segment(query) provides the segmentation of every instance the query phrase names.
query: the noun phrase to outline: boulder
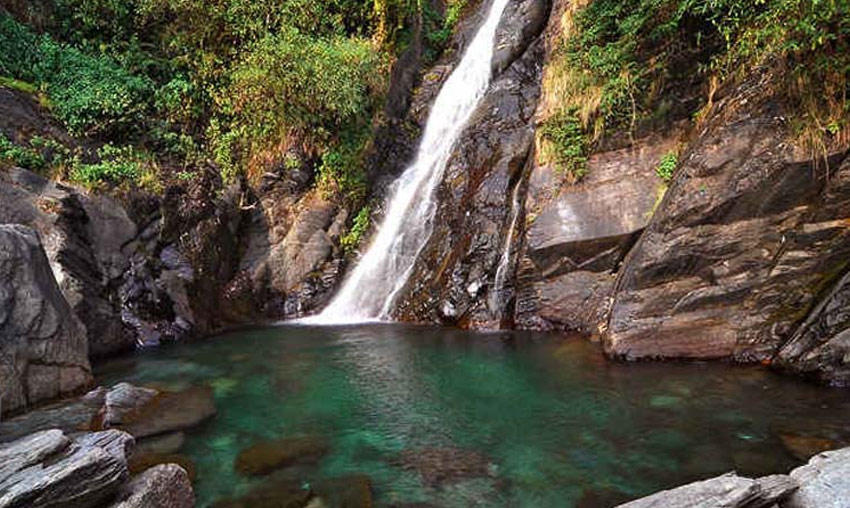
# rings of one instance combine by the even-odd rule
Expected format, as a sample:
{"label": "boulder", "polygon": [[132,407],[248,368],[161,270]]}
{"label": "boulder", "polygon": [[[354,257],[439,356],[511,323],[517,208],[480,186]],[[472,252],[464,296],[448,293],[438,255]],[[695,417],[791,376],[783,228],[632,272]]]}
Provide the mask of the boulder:
{"label": "boulder", "polygon": [[789,499],[782,504],[782,508],[846,508],[850,502],[850,447],[839,450],[824,452],[812,458],[809,463],[794,470],[789,475],[799,486],[798,490],[791,495]]}
{"label": "boulder", "polygon": [[117,496],[118,500],[112,504],[109,508],[194,508],[195,504],[194,494],[190,480],[185,470],[176,464],[163,464],[151,468],[134,477],[130,482],[123,486]]}
{"label": "boulder", "polygon": [[23,414],[0,422],[0,443],[13,441],[36,432],[51,429],[58,429],[68,434],[86,431],[99,430],[102,426],[101,419],[106,390],[102,388],[97,388],[79,399],[65,400],[31,410]]}
{"label": "boulder", "polygon": [[32,404],[75,392],[87,386],[92,380],[85,330],[60,292],[49,266],[49,262],[36,232],[27,227],[18,225],[1,225],[0,230],[0,278],[3,282],[0,288],[0,377],[3,381],[0,387],[0,415],[26,407]]}
{"label": "boulder", "polygon": [[848,272],[833,287],[779,351],[776,364],[785,369],[811,377],[823,383],[838,386],[850,386],[850,272]]}
{"label": "boulder", "polygon": [[796,488],[796,484],[789,477],[781,475],[767,477],[755,480],[738,476],[732,472],[728,474],[654,494],[650,496],[618,506],[618,508],[772,508],[780,501],[785,498]]}
{"label": "boulder", "polygon": [[0,447],[3,466],[0,475],[0,508],[28,508],[72,506],[82,508],[93,508],[101,506],[112,498],[129,476],[126,452],[132,448],[132,437],[124,433],[113,431],[85,435],[73,441],[69,440],[59,430],[48,430],[21,439]]}
{"label": "boulder", "polygon": [[34,228],[43,240],[46,253],[60,289],[76,315],[85,326],[91,356],[100,356],[130,349],[134,345],[133,337],[126,333],[122,325],[117,300],[111,293],[110,286],[116,285],[128,266],[128,259],[122,249],[135,235],[136,227],[119,204],[107,197],[86,195],[73,188],[56,183],[23,169],[13,168],[0,172],[0,223],[11,223],[25,225]]}

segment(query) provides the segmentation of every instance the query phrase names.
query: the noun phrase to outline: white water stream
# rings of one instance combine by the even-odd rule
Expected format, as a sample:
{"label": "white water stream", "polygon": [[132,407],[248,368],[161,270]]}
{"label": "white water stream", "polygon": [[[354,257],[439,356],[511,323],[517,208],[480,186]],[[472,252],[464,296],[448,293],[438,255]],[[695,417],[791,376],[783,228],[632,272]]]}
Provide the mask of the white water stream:
{"label": "white water stream", "polygon": [[478,104],[489,86],[496,31],[503,12],[509,0],[494,0],[486,19],[453,72],[441,89],[431,111],[414,163],[406,169],[392,187],[385,216],[370,246],[328,306],[318,315],[301,321],[313,324],[346,324],[388,319],[395,298],[410,276],[417,258],[430,237],[437,205],[434,192],[441,180],[452,149]]}

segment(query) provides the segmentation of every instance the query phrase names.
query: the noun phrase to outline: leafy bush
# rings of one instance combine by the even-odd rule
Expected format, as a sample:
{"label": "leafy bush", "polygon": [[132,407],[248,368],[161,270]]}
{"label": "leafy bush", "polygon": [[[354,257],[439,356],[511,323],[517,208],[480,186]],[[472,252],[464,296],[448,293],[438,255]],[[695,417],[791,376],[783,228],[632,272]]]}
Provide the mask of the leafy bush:
{"label": "leafy bush", "polygon": [[144,175],[144,156],[131,147],[115,147],[111,145],[106,145],[97,152],[102,161],[92,164],[88,164],[77,162],[73,165],[69,176],[71,180],[91,188],[106,184],[139,183]]}
{"label": "leafy bush", "polygon": [[671,151],[663,155],[659,163],[656,167],[656,175],[665,182],[669,182],[672,178],[675,170],[678,164],[678,155],[676,151]]}
{"label": "leafy bush", "polygon": [[633,131],[639,122],[658,117],[669,118],[669,104],[684,104],[684,100],[670,99],[683,88],[670,83],[688,83],[698,86],[713,77],[733,81],[769,59],[788,62],[788,68],[780,87],[801,125],[798,130],[813,137],[836,136],[827,126],[843,125],[840,119],[848,115],[847,99],[850,70],[850,0],[578,0],[570,5],[564,18],[562,36],[555,49],[544,80],[545,104],[550,117],[576,112],[588,143],[598,140],[605,131]]}
{"label": "leafy bush", "polygon": [[382,75],[380,60],[366,40],[351,38],[311,39],[292,29],[276,35],[268,36],[254,44],[235,66],[228,92],[237,122],[243,126],[249,138],[256,143],[266,142],[272,137],[281,138],[286,132],[293,132],[316,143],[323,142],[353,120],[370,115],[372,95],[380,85],[374,78]]}
{"label": "leafy bush", "polygon": [[548,119],[541,127],[541,133],[543,141],[541,155],[544,162],[554,164],[556,170],[564,176],[569,178],[574,182],[580,180],[586,173],[587,167],[588,145],[580,120],[573,114],[566,114]]}
{"label": "leafy bush", "polygon": [[354,220],[351,228],[347,234],[343,236],[340,240],[341,245],[346,253],[352,252],[358,247],[370,225],[371,207],[368,203],[359,211]]}
{"label": "leafy bush", "polygon": [[28,170],[39,171],[46,169],[47,163],[42,155],[35,149],[17,145],[0,132],[0,160]]}
{"label": "leafy bush", "polygon": [[363,164],[363,154],[368,137],[368,131],[364,130],[359,133],[355,131],[349,131],[345,133],[341,142],[336,146],[324,152],[318,173],[319,186],[327,196],[336,193],[351,203],[355,203],[363,199],[366,193],[367,185]]}

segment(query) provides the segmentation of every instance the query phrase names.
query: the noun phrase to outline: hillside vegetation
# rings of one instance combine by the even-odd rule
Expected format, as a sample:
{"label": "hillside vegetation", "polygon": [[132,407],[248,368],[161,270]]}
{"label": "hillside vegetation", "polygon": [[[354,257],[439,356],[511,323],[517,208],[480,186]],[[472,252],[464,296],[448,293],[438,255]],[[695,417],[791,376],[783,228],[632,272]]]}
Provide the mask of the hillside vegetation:
{"label": "hillside vegetation", "polygon": [[797,141],[817,155],[830,141],[847,137],[850,104],[847,99],[850,68],[850,0],[577,0],[566,7],[544,80],[545,119],[539,133],[543,161],[554,163],[570,182],[580,179],[586,170],[586,157],[606,139],[618,134],[633,136],[645,129],[688,118],[699,119],[719,88],[767,64],[784,66],[780,94],[794,114],[790,119]]}
{"label": "hillside vegetation", "polygon": [[392,62],[410,43],[416,26],[423,26],[432,58],[443,47],[465,1],[451,1],[444,16],[411,0],[48,0],[13,2],[0,10],[0,85],[35,95],[80,142],[80,146],[63,146],[54,139],[0,139],[0,159],[92,186],[142,184],[155,190],[170,178],[192,178],[195,169],[212,160],[225,178],[261,173],[269,164],[281,161],[286,165],[307,161],[320,169],[319,184],[348,197],[361,197],[365,185],[360,161],[374,122],[378,122]]}

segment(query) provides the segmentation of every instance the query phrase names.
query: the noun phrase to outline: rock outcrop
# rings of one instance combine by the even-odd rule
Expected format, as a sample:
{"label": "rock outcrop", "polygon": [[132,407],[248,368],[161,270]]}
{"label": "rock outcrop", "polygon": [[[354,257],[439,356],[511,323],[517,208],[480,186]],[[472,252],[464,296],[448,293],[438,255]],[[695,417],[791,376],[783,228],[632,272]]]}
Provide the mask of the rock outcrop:
{"label": "rock outcrop", "polygon": [[72,439],[58,429],[38,432],[0,446],[0,508],[76,507],[83,508],[190,508],[194,506],[194,494],[185,470],[174,464],[160,465],[147,470],[131,479],[128,462],[133,453],[134,440],[129,434],[115,430],[78,434]]}
{"label": "rock outcrop", "polygon": [[798,152],[788,141],[788,128],[779,99],[765,94],[773,73],[761,72],[720,103],[704,130],[685,153],[669,190],[648,228],[631,252],[619,276],[605,344],[607,353],[624,358],[732,358],[743,361],[770,361],[818,301],[819,296],[843,274],[850,247],[845,221],[850,214],[850,202],[845,188],[850,176],[850,163],[840,164],[845,154],[838,152],[820,172],[807,154]]}
{"label": "rock outcrop", "polygon": [[28,507],[32,508],[66,506],[85,508],[94,508],[102,506],[110,500],[129,477],[127,466],[127,456],[132,450],[132,437],[117,430],[85,435],[73,441],[57,430],[49,430],[26,437],[0,448],[0,458],[3,465],[0,474],[0,507],[9,508]]}
{"label": "rock outcrop", "polygon": [[0,230],[0,342],[0,415],[43,401],[72,393],[86,387],[91,381],[91,375],[85,331],[60,292],[37,234],[30,228],[14,225],[1,225]]}

